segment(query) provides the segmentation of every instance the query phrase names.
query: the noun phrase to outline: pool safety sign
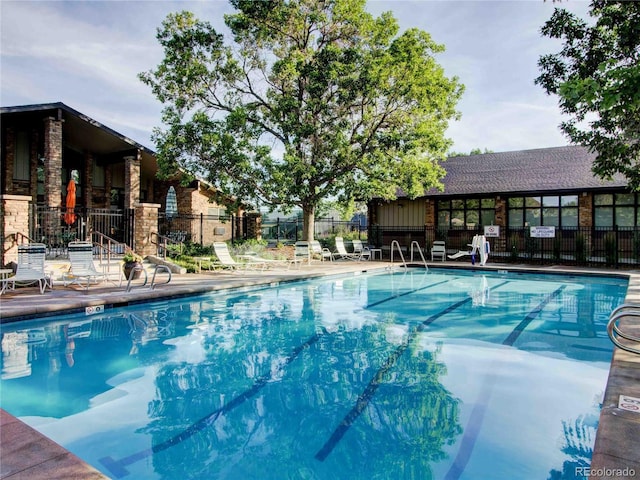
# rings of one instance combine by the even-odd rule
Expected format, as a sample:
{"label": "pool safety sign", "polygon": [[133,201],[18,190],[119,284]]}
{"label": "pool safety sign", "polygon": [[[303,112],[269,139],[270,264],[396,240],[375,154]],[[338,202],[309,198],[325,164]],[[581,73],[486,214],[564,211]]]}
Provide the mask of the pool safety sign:
{"label": "pool safety sign", "polygon": [[489,225],[484,227],[484,233],[485,237],[489,238],[490,237],[499,237],[500,233],[500,227],[498,226],[493,225]]}
{"label": "pool safety sign", "polygon": [[530,236],[533,238],[555,238],[555,226],[530,226]]}
{"label": "pool safety sign", "polygon": [[640,413],[640,398],[632,397],[624,395],[619,395],[619,401],[618,408],[629,411]]}

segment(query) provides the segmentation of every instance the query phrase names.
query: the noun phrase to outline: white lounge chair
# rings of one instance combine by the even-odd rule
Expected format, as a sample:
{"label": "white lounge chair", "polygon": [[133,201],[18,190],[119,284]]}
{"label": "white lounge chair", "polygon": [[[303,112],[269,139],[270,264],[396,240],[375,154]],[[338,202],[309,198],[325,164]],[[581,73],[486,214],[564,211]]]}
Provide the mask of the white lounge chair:
{"label": "white lounge chair", "polygon": [[73,284],[81,285],[82,281],[86,280],[85,288],[87,291],[92,281],[98,283],[107,279],[107,274],[103,272],[99,272],[95,267],[93,256],[93,243],[84,241],[76,241],[68,243],[68,251],[69,259],[71,264],[69,272],[64,277],[64,287]]}
{"label": "white lounge chair", "polygon": [[336,255],[342,259],[353,260],[360,260],[360,253],[348,253],[344,244],[344,240],[343,237],[335,237],[336,251]]}
{"label": "white lounge chair", "polygon": [[46,288],[52,289],[52,277],[45,272],[45,265],[46,245],[41,243],[31,243],[24,245],[18,245],[18,258],[16,274],[13,276],[3,280],[3,286],[0,290],[0,294],[11,290],[15,290],[16,285],[29,285],[38,283],[41,295],[45,293]]}
{"label": "white lounge chair", "polygon": [[363,245],[362,241],[358,239],[354,239],[352,242],[353,248],[353,252],[354,256],[358,256],[357,260],[361,260],[365,258],[369,260],[371,256],[371,252],[370,252],[368,247]]}
{"label": "white lounge chair", "polygon": [[446,254],[446,245],[444,241],[434,241],[431,250],[431,261],[435,261],[434,260],[439,257],[444,263]]}
{"label": "white lounge chair", "polygon": [[310,245],[312,257],[318,257],[322,261],[328,260],[333,262],[333,253],[329,249],[325,247],[323,248],[318,240],[314,240],[310,242]]}
{"label": "white lounge chair", "polygon": [[218,260],[216,263],[226,269],[234,270],[256,268],[264,269],[266,265],[266,261],[258,261],[236,262],[231,255],[229,251],[228,246],[225,242],[215,242],[213,246],[215,254]]}

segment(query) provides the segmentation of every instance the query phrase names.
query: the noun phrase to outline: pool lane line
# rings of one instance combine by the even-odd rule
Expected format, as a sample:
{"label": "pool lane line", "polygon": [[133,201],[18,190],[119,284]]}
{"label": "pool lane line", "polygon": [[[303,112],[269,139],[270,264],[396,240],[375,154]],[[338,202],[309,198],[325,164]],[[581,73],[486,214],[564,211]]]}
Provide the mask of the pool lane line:
{"label": "pool lane line", "polygon": [[562,285],[552,293],[548,295],[522,320],[502,343],[503,345],[512,346],[520,335],[536,316],[537,317],[550,301],[557,297],[565,289],[566,285]]}
{"label": "pool lane line", "polygon": [[[470,458],[482,426],[485,413],[488,407],[493,388],[497,380],[497,376],[490,367],[491,372],[487,376],[485,382],[483,382],[481,390],[475,405],[471,413],[461,441],[459,450],[444,479],[445,480],[458,480],[464,471]],[[559,288],[547,296],[520,322],[506,339],[501,344],[507,346],[512,346],[519,336],[535,317],[539,315],[547,304],[559,295],[565,289],[564,285]]]}
{"label": "pool lane line", "polygon": [[455,280],[453,279],[446,280],[435,283],[421,287],[391,296],[379,301],[370,304],[363,307],[366,309],[374,307],[381,304],[413,293],[431,288]]}
{"label": "pool lane line", "polygon": [[116,478],[122,478],[126,476],[130,473],[125,467],[154,454],[174,446],[186,440],[198,432],[211,425],[222,415],[237,407],[256,394],[277,374],[298,357],[301,352],[317,342],[326,331],[323,327],[321,334],[317,332],[303,343],[297,346],[293,351],[277,369],[257,379],[252,387],[211,413],[191,425],[181,433],[161,443],[123,458],[119,460],[115,460],[109,456],[105,457],[99,459],[100,463],[106,467]]}
{"label": "pool lane line", "polygon": [[[408,336],[405,342],[394,350],[392,354],[388,357],[358,398],[355,405],[347,415],[342,420],[329,439],[316,454],[315,458],[320,461],[324,461],[351,426],[368,405],[387,372],[391,369],[397,360],[408,347],[417,335],[425,330],[429,325],[442,316],[447,314],[474,299],[470,296],[453,304],[441,311],[429,317],[418,325],[414,331]],[[510,282],[510,279],[499,284],[489,288],[489,290],[497,289]]]}

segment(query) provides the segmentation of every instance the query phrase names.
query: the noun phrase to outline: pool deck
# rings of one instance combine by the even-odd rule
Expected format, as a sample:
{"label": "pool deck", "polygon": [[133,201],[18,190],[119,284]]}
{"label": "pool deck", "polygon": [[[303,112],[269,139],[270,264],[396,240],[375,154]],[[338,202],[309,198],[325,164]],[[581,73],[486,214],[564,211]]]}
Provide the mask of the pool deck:
{"label": "pool deck", "polygon": [[[8,323],[74,311],[83,312],[87,307],[104,306],[121,306],[156,299],[165,299],[233,288],[258,286],[318,277],[385,269],[391,265],[385,261],[366,261],[360,262],[340,261],[336,262],[317,262],[299,268],[236,272],[214,272],[174,275],[169,285],[160,285],[156,289],[140,288],[125,293],[124,286],[115,286],[105,283],[90,287],[88,291],[79,288],[63,287],[61,283],[55,281],[53,291],[40,295],[37,288],[22,289],[0,296],[0,323]],[[616,348],[613,357],[592,458],[590,479],[640,479],[640,413],[618,408],[620,394],[640,399],[640,355],[634,355]],[[0,409],[0,479],[99,479],[108,478],[57,444],[14,417]],[[486,267],[472,266],[466,263],[447,262],[429,262],[429,266],[483,270],[521,270],[545,273],[599,274],[628,275],[630,281],[625,303],[640,304],[640,271],[621,271],[553,266],[546,267],[492,263]],[[640,318],[624,317],[620,325],[624,331],[640,337]]]}

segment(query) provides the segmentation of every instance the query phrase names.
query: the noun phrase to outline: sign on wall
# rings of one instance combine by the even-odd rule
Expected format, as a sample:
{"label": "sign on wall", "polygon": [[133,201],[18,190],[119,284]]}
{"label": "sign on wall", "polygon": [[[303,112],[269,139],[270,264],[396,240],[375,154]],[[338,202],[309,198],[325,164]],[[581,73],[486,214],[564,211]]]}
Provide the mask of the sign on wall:
{"label": "sign on wall", "polygon": [[533,238],[555,238],[555,226],[530,226],[530,236]]}
{"label": "sign on wall", "polygon": [[500,226],[491,225],[489,226],[484,226],[484,233],[485,237],[499,237],[500,233]]}

